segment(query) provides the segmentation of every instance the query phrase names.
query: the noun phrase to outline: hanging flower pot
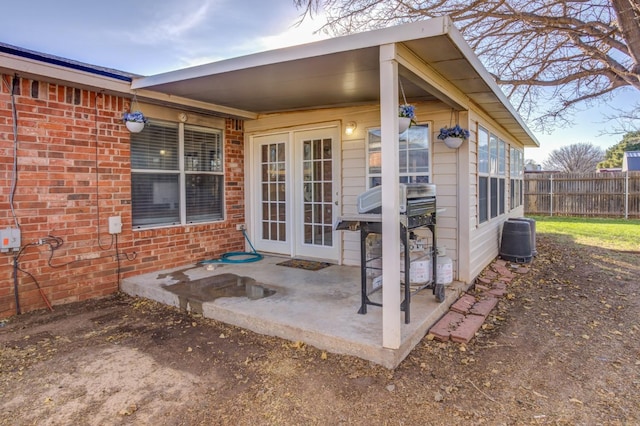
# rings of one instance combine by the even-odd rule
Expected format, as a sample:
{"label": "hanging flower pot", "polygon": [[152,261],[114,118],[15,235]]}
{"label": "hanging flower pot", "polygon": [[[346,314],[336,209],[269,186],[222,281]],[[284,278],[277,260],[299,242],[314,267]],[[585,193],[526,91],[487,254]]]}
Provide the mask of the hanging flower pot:
{"label": "hanging flower pot", "polygon": [[142,112],[138,111],[132,112],[125,112],[123,116],[123,120],[128,130],[133,133],[138,133],[142,131],[148,119],[144,116]]}
{"label": "hanging flower pot", "polygon": [[456,149],[460,147],[463,141],[468,138],[470,134],[468,130],[462,128],[457,124],[453,127],[449,127],[441,128],[438,136],[437,137],[438,139],[443,140],[446,146],[452,149]]}
{"label": "hanging flower pot", "polygon": [[402,133],[406,131],[410,126],[411,122],[411,118],[405,117],[399,117],[398,120],[398,127],[399,133]]}
{"label": "hanging flower pot", "polygon": [[126,121],[125,124],[128,130],[132,133],[138,133],[142,131],[145,125],[145,123],[144,122]]}
{"label": "hanging flower pot", "polygon": [[399,106],[398,121],[399,133],[402,133],[407,130],[414,121],[415,115],[415,107],[412,105],[406,103]]}
{"label": "hanging flower pot", "polygon": [[455,149],[459,148],[461,146],[463,142],[463,138],[459,137],[448,137],[443,140],[445,144],[448,148]]}

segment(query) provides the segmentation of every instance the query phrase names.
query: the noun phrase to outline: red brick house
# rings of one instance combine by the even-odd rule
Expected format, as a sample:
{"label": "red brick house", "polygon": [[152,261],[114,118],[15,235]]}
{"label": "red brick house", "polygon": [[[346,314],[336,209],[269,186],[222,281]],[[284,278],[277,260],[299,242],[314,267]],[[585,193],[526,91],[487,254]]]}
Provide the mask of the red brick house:
{"label": "red brick house", "polygon": [[[117,291],[120,278],[219,256],[226,251],[243,249],[243,235],[236,230],[236,223],[244,223],[243,160],[243,121],[224,115],[215,117],[199,114],[189,105],[172,104],[162,107],[140,104],[140,109],[156,112],[156,118],[177,120],[178,114],[188,112],[194,130],[215,128],[220,133],[224,152],[224,210],[219,216],[225,219],[207,223],[190,222],[166,227],[140,230],[132,228],[131,135],[122,121],[123,112],[130,110],[132,98],[130,86],[133,76],[0,44],[0,149],[2,153],[1,168],[0,229],[20,229],[20,249],[8,248],[0,257],[0,317],[47,307],[47,303],[60,304],[108,295]],[[119,216],[123,225],[121,234],[111,235],[108,231],[108,217]]]}

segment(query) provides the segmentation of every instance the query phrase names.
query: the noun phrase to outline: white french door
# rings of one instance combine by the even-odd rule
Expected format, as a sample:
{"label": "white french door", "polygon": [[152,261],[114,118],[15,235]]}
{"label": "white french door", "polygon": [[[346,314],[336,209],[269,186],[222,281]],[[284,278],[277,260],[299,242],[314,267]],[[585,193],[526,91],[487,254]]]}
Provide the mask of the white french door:
{"label": "white french door", "polygon": [[340,192],[339,159],[340,148],[337,127],[326,128],[255,137],[253,141],[254,178],[253,239],[257,250],[287,255],[322,259],[335,262],[339,260],[340,247],[339,234],[332,229],[338,213],[338,204]]}
{"label": "white french door", "polygon": [[288,255],[291,251],[291,230],[289,225],[291,212],[290,198],[291,194],[290,161],[290,137],[288,133],[263,136],[254,138],[254,151],[253,155],[255,180],[253,203],[253,238],[256,250]]}
{"label": "white french door", "polygon": [[333,228],[338,212],[339,188],[340,183],[339,174],[339,145],[337,128],[321,129],[297,132],[294,134],[295,152],[294,216],[295,220],[295,255],[325,259],[337,261],[339,256],[339,235]]}

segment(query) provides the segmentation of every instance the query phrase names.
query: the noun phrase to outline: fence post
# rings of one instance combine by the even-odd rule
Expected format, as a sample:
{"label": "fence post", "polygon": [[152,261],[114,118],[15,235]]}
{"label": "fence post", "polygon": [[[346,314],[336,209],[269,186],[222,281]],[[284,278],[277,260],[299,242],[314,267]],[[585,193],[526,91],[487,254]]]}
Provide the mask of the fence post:
{"label": "fence post", "polygon": [[550,178],[550,215],[552,218],[553,214],[553,175],[551,175]]}
{"label": "fence post", "polygon": [[626,171],[625,172],[625,219],[628,219],[628,212],[629,192],[629,174],[628,170]]}

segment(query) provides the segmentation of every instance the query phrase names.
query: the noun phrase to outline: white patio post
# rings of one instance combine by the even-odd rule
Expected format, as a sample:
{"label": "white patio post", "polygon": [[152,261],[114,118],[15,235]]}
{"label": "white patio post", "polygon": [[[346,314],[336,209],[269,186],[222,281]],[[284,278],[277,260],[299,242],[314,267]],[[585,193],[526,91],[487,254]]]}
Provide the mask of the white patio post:
{"label": "white patio post", "polygon": [[401,323],[400,258],[399,190],[399,165],[398,150],[399,144],[398,121],[398,64],[396,60],[396,48],[395,44],[380,45],[380,101],[381,123],[381,148],[382,162],[381,166],[382,186],[382,238],[383,252],[382,321],[382,333],[383,347],[394,349],[399,349],[401,342]]}

